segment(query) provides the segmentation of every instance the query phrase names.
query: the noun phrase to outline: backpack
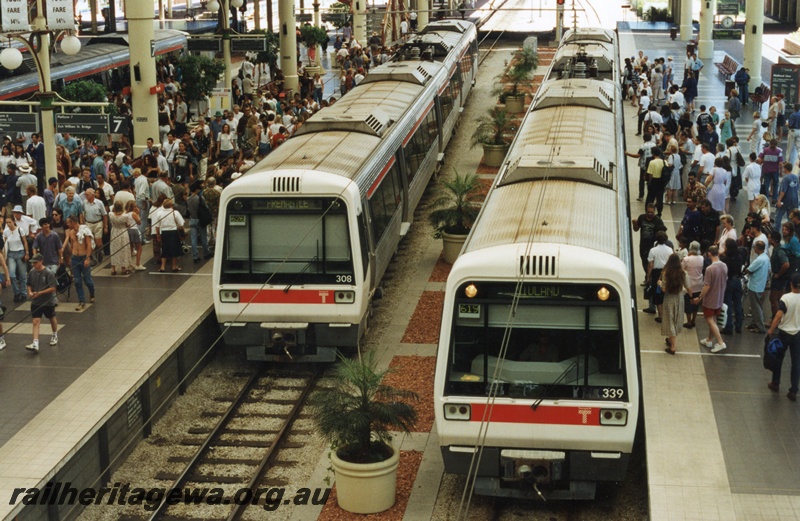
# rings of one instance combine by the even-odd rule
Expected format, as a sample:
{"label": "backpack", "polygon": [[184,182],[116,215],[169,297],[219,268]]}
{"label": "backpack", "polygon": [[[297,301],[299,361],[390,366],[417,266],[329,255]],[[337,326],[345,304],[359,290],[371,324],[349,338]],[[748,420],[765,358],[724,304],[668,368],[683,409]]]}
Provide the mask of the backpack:
{"label": "backpack", "polygon": [[674,170],[674,164],[670,165],[666,160],[662,159],[663,165],[661,173],[661,180],[662,184],[666,186],[669,182],[672,174]]}
{"label": "backpack", "polygon": [[198,224],[203,227],[207,226],[211,224],[213,220],[213,216],[204,199],[201,194],[199,197],[198,218]]}
{"label": "backpack", "polygon": [[783,358],[787,347],[777,335],[775,338],[770,338],[770,336],[766,336],[764,341],[763,360],[763,365],[765,369],[772,371],[780,367]]}
{"label": "backpack", "polygon": [[60,294],[64,293],[70,290],[73,281],[72,277],[66,268],[65,264],[60,264],[57,269],[55,274],[56,278],[57,286],[57,293]]}

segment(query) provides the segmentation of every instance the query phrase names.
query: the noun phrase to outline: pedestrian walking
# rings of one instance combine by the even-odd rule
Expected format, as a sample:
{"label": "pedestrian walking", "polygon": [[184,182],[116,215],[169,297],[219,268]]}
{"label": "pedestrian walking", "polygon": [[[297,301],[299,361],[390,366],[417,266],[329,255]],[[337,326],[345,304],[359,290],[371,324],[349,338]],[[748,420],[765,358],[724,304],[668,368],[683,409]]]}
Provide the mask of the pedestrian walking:
{"label": "pedestrian walking", "polygon": [[93,303],[95,299],[95,288],[91,273],[91,256],[93,248],[94,240],[91,230],[85,225],[80,225],[77,216],[71,214],[67,219],[68,228],[65,235],[64,249],[71,245],[71,261],[72,273],[79,301],[76,311],[82,311],[87,307],[83,286],[84,282],[90,291],[89,303]]}
{"label": "pedestrian walking", "polygon": [[783,163],[781,170],[782,175],[776,205],[777,209],[775,217],[775,228],[780,229],[783,218],[791,211],[799,207],[800,201],[798,197],[798,186],[800,186],[800,181],[797,175],[792,172],[793,169],[791,163]]}
{"label": "pedestrian walking", "polygon": [[[4,274],[8,274],[9,272],[2,249],[0,249],[0,268],[2,268]],[[10,286],[10,278],[6,275],[0,274],[0,287],[4,288]],[[6,342],[1,322],[0,325],[0,352],[6,347]],[[0,301],[0,318],[4,317],[5,308]]]}
{"label": "pedestrian walking", "polygon": [[33,267],[28,274],[27,294],[31,301],[32,329],[32,343],[26,345],[26,349],[36,354],[39,352],[39,333],[42,315],[50,320],[52,335],[49,343],[52,347],[58,344],[58,325],[55,311],[57,282],[54,273],[44,266],[44,258],[42,254],[35,254],[31,260]]}
{"label": "pedestrian walking", "polygon": [[774,392],[779,392],[783,360],[786,350],[790,352],[791,363],[790,384],[787,396],[791,401],[796,401],[800,376],[800,273],[794,273],[791,277],[791,293],[786,294],[781,297],[778,310],[769,329],[768,333],[771,337],[778,330],[779,337],[787,348],[781,352],[767,388]]}
{"label": "pedestrian walking", "polygon": [[690,329],[696,327],[696,319],[698,306],[691,301],[700,295],[703,285],[703,277],[704,259],[701,253],[701,247],[700,243],[696,241],[692,241],[689,245],[688,250],[688,255],[682,259],[682,267],[689,280],[687,293],[684,300],[684,310],[686,317],[686,321],[683,325],[684,328]]}

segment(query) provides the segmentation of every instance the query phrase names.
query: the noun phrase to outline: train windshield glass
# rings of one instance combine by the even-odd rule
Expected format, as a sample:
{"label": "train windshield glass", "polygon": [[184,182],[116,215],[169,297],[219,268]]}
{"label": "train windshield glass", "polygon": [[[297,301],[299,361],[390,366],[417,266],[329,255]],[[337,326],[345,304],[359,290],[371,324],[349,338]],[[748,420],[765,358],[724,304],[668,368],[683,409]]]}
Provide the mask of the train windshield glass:
{"label": "train windshield glass", "polygon": [[221,283],[261,283],[299,285],[303,284],[354,283],[354,279],[346,206],[342,200],[330,198],[238,198],[229,201],[225,217],[225,244],[220,277]]}
{"label": "train windshield glass", "polygon": [[[458,292],[453,313],[446,395],[488,396],[491,387],[488,382],[497,382],[497,396],[538,399],[610,399],[627,401],[623,337],[621,331],[619,298],[613,287],[600,285],[528,284],[518,286],[514,283],[475,284],[461,286]],[[473,298],[465,297],[476,290]]]}

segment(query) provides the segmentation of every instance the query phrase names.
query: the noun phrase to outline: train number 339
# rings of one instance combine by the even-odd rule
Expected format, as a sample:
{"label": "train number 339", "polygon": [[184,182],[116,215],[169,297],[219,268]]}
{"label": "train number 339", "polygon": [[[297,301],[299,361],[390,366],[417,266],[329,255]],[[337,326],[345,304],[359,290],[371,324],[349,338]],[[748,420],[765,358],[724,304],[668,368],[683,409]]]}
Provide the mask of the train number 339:
{"label": "train number 339", "polygon": [[336,282],[339,283],[352,283],[352,275],[336,275]]}
{"label": "train number 339", "polygon": [[603,398],[610,399],[619,399],[623,398],[624,393],[624,389],[620,388],[603,388],[602,391]]}

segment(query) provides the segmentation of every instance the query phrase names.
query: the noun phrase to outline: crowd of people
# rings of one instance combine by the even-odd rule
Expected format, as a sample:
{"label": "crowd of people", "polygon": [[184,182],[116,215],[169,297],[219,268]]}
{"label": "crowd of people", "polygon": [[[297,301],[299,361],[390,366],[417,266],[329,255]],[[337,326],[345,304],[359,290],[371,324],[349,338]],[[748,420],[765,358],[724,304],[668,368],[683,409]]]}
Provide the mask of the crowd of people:
{"label": "crowd of people", "polygon": [[[715,106],[694,105],[702,62],[693,55],[688,56],[681,85],[675,84],[673,58],[658,58],[652,63],[640,52],[640,56],[626,59],[622,75],[627,97],[638,107],[638,133],[644,140],[637,151],[625,153],[639,161],[638,201],[644,200],[646,211],[633,222],[633,230],[640,233],[640,257],[646,277],[643,283],[649,304],[643,311],[656,316],[669,354],[676,353],[676,339],[683,329],[693,329],[698,312],[708,325],[708,335],[699,342],[715,354],[728,348],[724,337],[748,330],[762,336],[780,331],[792,357],[792,374],[788,397],[796,401],[800,369],[800,308],[794,294],[800,291],[800,219],[798,141],[800,137],[800,104],[789,113],[781,95],[770,99],[767,118],[755,107],[753,127],[746,139],[751,153],[743,152],[736,130],[736,120],[749,100],[734,89],[728,97],[721,115]],[[664,204],[675,205],[681,198],[687,205],[673,244],[661,219]],[[744,193],[749,203],[746,221],[738,231],[729,205]],[[779,391],[780,369],[768,384],[771,391]],[[785,132],[788,139],[787,155],[779,146]],[[749,318],[745,326],[745,307]],[[741,77],[748,73],[743,67]]]}

